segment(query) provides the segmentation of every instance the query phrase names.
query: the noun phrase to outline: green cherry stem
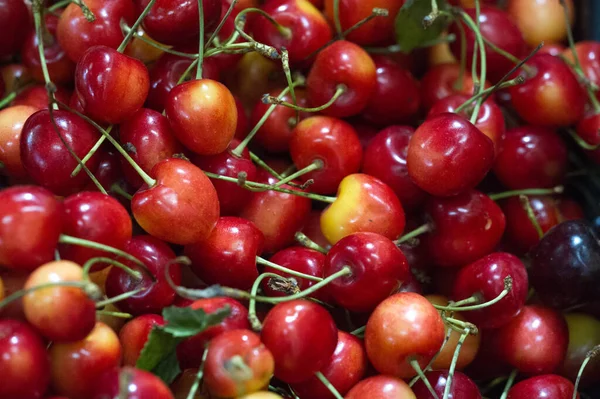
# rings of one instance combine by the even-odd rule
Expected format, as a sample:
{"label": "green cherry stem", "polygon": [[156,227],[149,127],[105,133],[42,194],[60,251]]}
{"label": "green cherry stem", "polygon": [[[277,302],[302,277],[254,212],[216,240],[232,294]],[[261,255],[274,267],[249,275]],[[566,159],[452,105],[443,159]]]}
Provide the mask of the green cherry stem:
{"label": "green cherry stem", "polygon": [[10,93],[0,100],[0,109],[3,109],[15,99],[17,95],[17,92],[12,92]]}
{"label": "green cherry stem", "polygon": [[197,66],[196,75],[196,80],[202,79],[203,73],[204,47],[205,45],[205,40],[204,29],[205,25],[204,16],[204,11],[203,0],[198,0],[199,24],[199,46]]}
{"label": "green cherry stem", "polygon": [[488,194],[489,198],[495,201],[511,197],[523,195],[551,195],[562,194],[564,191],[564,186],[560,185],[552,188],[537,188],[517,190],[513,190],[500,193],[492,194]]}
{"label": "green cherry stem", "polygon": [[132,291],[127,292],[105,300],[96,302],[96,307],[97,309],[101,309],[108,305],[120,302],[136,295],[141,292],[145,291],[147,288],[145,287],[141,287],[143,288],[136,289]]}
{"label": "green cherry stem", "polygon": [[379,17],[388,17],[390,12],[386,9],[377,7],[372,9],[372,11],[370,15],[364,18],[346,30],[341,33],[340,38],[344,38],[352,32],[358,29],[363,25],[367,23],[373,19]]}
{"label": "green cherry stem", "polygon": [[138,28],[141,24],[153,6],[156,0],[150,0],[142,12],[134,23],[130,28],[125,37],[117,49],[117,52],[122,53],[124,52],[127,46],[137,32]]}
{"label": "green cherry stem", "polygon": [[267,278],[281,278],[282,276],[272,273],[263,273],[257,277],[252,286],[250,291],[251,299],[249,300],[248,313],[248,319],[250,324],[253,331],[260,332],[262,328],[262,324],[258,318],[256,312],[256,298],[261,282]]}
{"label": "green cherry stem", "polygon": [[511,276],[506,276],[503,281],[504,285],[503,289],[499,295],[493,299],[487,302],[481,303],[474,305],[467,305],[471,303],[478,302],[479,298],[476,296],[471,297],[466,299],[452,304],[448,306],[433,305],[436,309],[451,312],[456,311],[460,311],[460,312],[476,310],[491,306],[497,303],[510,293],[512,289],[512,285],[513,281]]}
{"label": "green cherry stem", "polygon": [[[82,159],[80,164],[75,167],[71,174],[71,178],[77,176],[81,170],[82,166],[86,164],[89,160],[97,151],[104,142],[107,139],[102,135],[97,141],[94,145]],[[109,133],[112,131],[113,127],[112,125],[107,127],[106,132]]]}
{"label": "green cherry stem", "polygon": [[319,380],[322,384],[323,383],[333,396],[337,399],[344,399],[343,397],[328,379],[319,371],[319,372],[315,373],[315,375]]}
{"label": "green cherry stem", "polygon": [[431,385],[429,381],[420,366],[416,358],[410,358],[409,363],[413,369],[414,369],[417,374],[418,378],[422,380],[425,385],[428,389],[433,398],[438,399],[439,399],[439,397]]}
{"label": "green cherry stem", "polygon": [[324,254],[327,254],[328,251],[324,248],[319,245],[302,232],[299,231],[295,233],[295,240],[301,245],[305,247],[310,249],[315,250]]}
{"label": "green cherry stem", "polygon": [[218,35],[222,29],[227,20],[230,16],[232,13],[239,0],[232,0],[225,14],[211,35],[206,43],[206,47],[209,47]]}
{"label": "green cherry stem", "polygon": [[295,277],[302,278],[308,280],[319,282],[323,281],[323,278],[317,277],[299,272],[293,270],[269,261],[261,257],[257,256],[256,259],[256,263],[270,268],[290,275]]}
{"label": "green cherry stem", "polygon": [[43,284],[20,290],[8,296],[0,301],[0,310],[16,300],[17,300],[32,292],[43,289],[57,287],[73,287],[82,289],[91,299],[95,299],[97,294],[102,292],[94,283],[87,281],[62,281],[60,282],[55,282]]}
{"label": "green cherry stem", "polygon": [[61,234],[58,242],[62,244],[74,245],[103,251],[110,253],[128,260],[136,264],[141,267],[144,267],[144,264],[139,260],[133,256],[128,253],[113,247],[102,244],[92,241],[84,239],[63,234]]}
{"label": "green cherry stem", "polygon": [[318,159],[304,168],[297,171],[289,175],[272,186],[272,188],[277,188],[292,181],[297,178],[309,173],[322,169],[324,165],[323,161]]}
{"label": "green cherry stem", "polygon": [[458,91],[462,91],[464,86],[464,82],[466,70],[467,50],[466,46],[467,46],[466,34],[464,26],[459,23],[455,25],[457,25],[459,30],[461,43],[460,64],[458,80],[454,84],[454,89]]}
{"label": "green cherry stem", "polygon": [[508,393],[514,382],[518,373],[518,369],[514,369],[509,376],[507,380],[501,396],[500,399],[507,399]]}
{"label": "green cherry stem", "polygon": [[[235,19],[235,23],[236,31],[245,39],[250,42],[255,42],[255,40],[244,31],[245,24],[247,20],[247,13],[256,13],[262,16],[268,20],[278,31],[285,39],[290,39],[292,33],[291,29],[286,27],[282,25],[277,21],[270,15],[264,11],[258,8],[247,8],[242,11],[237,15]],[[225,43],[230,43],[230,38],[229,40]]]}
{"label": "green cherry stem", "polygon": [[111,311],[101,310],[96,310],[96,314],[98,315],[102,315],[120,318],[126,319],[130,319],[134,317],[134,316],[128,313]]}
{"label": "green cherry stem", "polygon": [[340,97],[347,91],[347,87],[342,84],[338,85],[334,94],[330,100],[326,103],[318,107],[309,108],[303,107],[298,106],[294,104],[286,102],[275,97],[267,95],[263,96],[262,101],[266,104],[274,104],[283,106],[294,109],[298,111],[310,113],[314,113],[319,112],[325,109],[330,107]]}
{"label": "green cherry stem", "polygon": [[340,18],[340,0],[333,0],[333,19],[335,30],[338,35],[341,35],[342,31],[342,28]]}
{"label": "green cherry stem", "polygon": [[123,189],[123,188],[119,183],[115,183],[111,186],[110,190],[111,192],[119,195],[130,201],[132,200],[133,196]]}
{"label": "green cherry stem", "polygon": [[87,21],[88,22],[94,22],[95,20],[95,16],[93,13],[85,3],[81,0],[72,0],[72,2],[78,6],[82,11],[83,14]]}
{"label": "green cherry stem", "polygon": [[198,371],[195,377],[194,382],[190,388],[186,399],[192,399],[196,398],[196,394],[200,386],[201,380],[202,382],[204,372],[204,368],[206,361],[208,353],[208,347],[206,347],[203,353]]}
{"label": "green cherry stem", "polygon": [[525,195],[519,195],[519,199],[523,208],[524,209],[529,220],[536,231],[540,239],[544,236],[544,232],[539,223],[530,202],[529,198]]}
{"label": "green cherry stem", "polygon": [[279,180],[283,178],[278,172],[273,169],[259,157],[254,153],[250,150],[250,157],[253,162]]}
{"label": "green cherry stem", "polygon": [[577,145],[586,150],[593,151],[599,148],[600,148],[600,144],[594,145],[592,145],[588,143],[584,140],[571,128],[567,128],[566,130],[567,132],[576,143]]}
{"label": "green cherry stem", "polygon": [[511,80],[504,82],[499,83],[476,94],[467,100],[457,108],[454,112],[458,113],[462,111],[474,102],[482,98],[483,97],[493,93],[498,90],[503,89],[521,84],[526,80],[523,76],[518,76]]}
{"label": "green cherry stem", "polygon": [[397,245],[399,245],[418,236],[426,233],[431,231],[433,229],[432,228],[431,224],[427,223],[406,234],[402,236],[393,242]]}
{"label": "green cherry stem", "polygon": [[360,327],[356,329],[351,332],[351,335],[360,336],[364,335],[366,329],[366,325],[361,327]]}
{"label": "green cherry stem", "polygon": [[470,329],[466,328],[464,332],[461,335],[457,343],[450,366],[448,373],[448,376],[443,394],[443,399],[447,399],[449,398],[455,370],[462,346],[465,340],[470,334]]}
{"label": "green cherry stem", "polygon": [[578,389],[583,373],[587,365],[591,359],[600,354],[600,345],[597,345],[588,352],[579,369],[576,379],[572,399],[577,399]]}
{"label": "green cherry stem", "polygon": [[135,279],[139,281],[142,277],[141,272],[134,270],[122,263],[110,258],[104,257],[96,257],[88,260],[83,266],[83,280],[89,280],[89,276],[90,270],[93,265],[97,263],[102,263],[100,262],[108,263],[123,270],[124,271]]}
{"label": "green cherry stem", "polygon": [[61,9],[69,5],[72,1],[73,0],[62,0],[55,3],[46,9],[46,11],[51,12],[53,12]]}

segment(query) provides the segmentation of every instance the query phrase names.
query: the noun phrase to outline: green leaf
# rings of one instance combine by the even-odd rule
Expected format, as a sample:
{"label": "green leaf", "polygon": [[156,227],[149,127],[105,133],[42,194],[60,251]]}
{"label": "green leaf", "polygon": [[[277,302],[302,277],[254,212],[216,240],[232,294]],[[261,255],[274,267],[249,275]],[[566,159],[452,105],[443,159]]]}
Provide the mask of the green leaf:
{"label": "green leaf", "polygon": [[163,316],[167,323],[163,328],[166,332],[170,333],[173,337],[191,337],[203,331],[209,327],[218,324],[229,315],[230,311],[229,307],[225,307],[208,314],[201,309],[195,310],[189,307],[170,307],[163,310]]}
{"label": "green leaf", "polygon": [[[430,26],[425,27],[424,20],[432,11],[431,0],[407,0],[397,15],[395,22],[396,39],[398,44],[403,52],[409,52],[416,48],[422,47],[428,43],[438,38],[445,28],[449,19],[440,15],[433,22]],[[436,0],[440,10],[445,10],[447,7],[445,0]]]}
{"label": "green leaf", "polygon": [[156,375],[164,381],[168,386],[172,383],[181,372],[177,355],[176,351],[173,351],[158,364],[152,371]]}
{"label": "green leaf", "polygon": [[177,345],[184,339],[173,337],[173,335],[163,330],[162,326],[154,326],[150,333],[147,341],[142,350],[136,363],[136,367],[143,370],[152,371],[166,358],[171,354],[175,352]]}

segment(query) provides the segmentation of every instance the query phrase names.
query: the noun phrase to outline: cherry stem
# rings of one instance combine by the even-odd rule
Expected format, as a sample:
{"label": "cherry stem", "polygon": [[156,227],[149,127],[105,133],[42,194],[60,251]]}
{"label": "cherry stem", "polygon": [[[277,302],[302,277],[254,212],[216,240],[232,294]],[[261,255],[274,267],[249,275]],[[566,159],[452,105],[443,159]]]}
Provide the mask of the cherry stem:
{"label": "cherry stem", "polygon": [[540,239],[543,237],[544,233],[539,223],[532,207],[529,198],[525,195],[520,195],[519,198],[522,206],[525,211],[527,216],[537,233]]}
{"label": "cherry stem", "polygon": [[130,201],[132,200],[133,196],[126,191],[119,183],[115,183],[111,186],[110,190],[111,192],[119,195]]}
{"label": "cherry stem", "polygon": [[485,96],[486,97],[498,90],[503,89],[521,84],[526,80],[523,76],[518,76],[511,80],[504,82],[499,83],[476,94],[457,107],[454,112],[458,113],[462,111],[474,102],[480,99]]}
{"label": "cherry stem", "polygon": [[130,319],[134,317],[134,316],[128,313],[111,311],[101,310],[97,310],[96,313],[98,315],[102,315],[115,317],[119,318]]}
{"label": "cherry stem", "polygon": [[72,0],[62,0],[55,3],[46,9],[46,11],[51,12],[53,12],[65,7],[72,3]]}
{"label": "cherry stem", "polygon": [[[289,90],[292,101],[294,105],[298,105],[296,93],[294,84],[289,63],[289,51],[285,48],[281,48],[281,58],[282,66],[286,80],[288,86],[290,90]],[[297,109],[295,113],[296,115],[296,124],[300,123],[300,113]],[[302,75],[301,77],[302,81],[303,79]]]}
{"label": "cherry stem", "polygon": [[450,366],[447,379],[446,384],[443,395],[443,399],[448,399],[450,395],[451,387],[456,366],[460,353],[463,343],[470,333],[470,329],[467,327],[460,337],[457,343]]}
{"label": "cherry stem", "polygon": [[251,288],[250,295],[253,297],[249,300],[248,313],[248,319],[250,323],[251,327],[253,331],[260,332],[262,328],[262,324],[258,318],[256,312],[256,298],[261,282],[267,278],[281,278],[282,276],[272,273],[263,273],[257,277],[253,284]]}
{"label": "cherry stem", "polygon": [[600,354],[600,345],[597,345],[588,352],[579,369],[575,382],[573,394],[572,399],[577,399],[578,388],[584,371],[587,365],[591,359]]}
{"label": "cherry stem", "polygon": [[95,16],[93,13],[85,3],[81,0],[72,0],[72,2],[78,6],[82,11],[83,14],[87,21],[88,22],[94,22],[95,20]]}
{"label": "cherry stem", "polygon": [[565,129],[569,135],[573,138],[577,145],[586,150],[591,151],[598,150],[596,149],[600,148],[600,144],[594,145],[592,145],[588,143],[579,136],[573,129],[569,128]]}
{"label": "cherry stem", "polygon": [[[497,46],[486,38],[484,38],[484,41],[487,46],[493,51],[502,56],[510,61],[515,64],[520,64],[521,60],[517,57]],[[533,71],[532,67],[525,65],[524,64],[523,68],[528,74],[533,73]]]}
{"label": "cherry stem", "polygon": [[410,358],[409,363],[415,371],[420,379],[422,380],[426,387],[427,387],[433,398],[438,399],[439,399],[439,397],[431,385],[429,381],[420,366],[418,362],[415,358]]}
{"label": "cherry stem", "polygon": [[96,263],[102,262],[111,264],[113,266],[117,267],[121,269],[134,278],[138,280],[142,280],[142,276],[141,272],[134,270],[122,263],[110,258],[104,257],[96,257],[88,260],[83,266],[83,280],[89,280],[89,275],[91,267]]}
{"label": "cherry stem", "polygon": [[512,289],[513,283],[512,277],[510,275],[505,277],[503,281],[504,287],[500,294],[496,297],[490,301],[475,305],[461,306],[461,303],[472,303],[472,298],[477,298],[475,297],[467,298],[467,299],[453,304],[449,306],[433,305],[436,309],[440,310],[449,311],[458,311],[462,312],[467,311],[477,310],[491,306],[497,303],[510,293]]}
{"label": "cherry stem", "polygon": [[354,330],[350,333],[351,335],[360,336],[364,335],[364,333],[366,329],[366,325],[364,326],[363,326]]}
{"label": "cherry stem", "polygon": [[63,234],[61,234],[58,242],[64,244],[75,245],[79,246],[103,251],[119,256],[132,262],[142,267],[146,266],[142,262],[133,256],[128,253],[113,247],[92,241],[84,239]]}
{"label": "cherry stem", "polygon": [[342,28],[340,18],[340,0],[333,0],[333,20],[335,29],[337,34],[341,36],[342,30]]}
{"label": "cherry stem", "polygon": [[293,164],[292,163],[289,167],[280,174],[283,179],[292,173],[296,170],[296,166]]}
{"label": "cherry stem", "polygon": [[454,85],[454,89],[458,91],[462,91],[464,86],[464,81],[466,70],[467,47],[466,34],[464,27],[461,23],[455,25],[457,25],[459,29],[460,33],[461,45],[461,50],[459,74],[458,78]]}
{"label": "cherry stem", "polygon": [[15,99],[17,95],[17,92],[16,91],[10,93],[0,100],[0,109],[4,108],[5,107]]}
{"label": "cherry stem", "polygon": [[124,52],[127,46],[137,31],[142,22],[149,12],[153,6],[156,0],[150,0],[142,12],[134,23],[130,28],[125,37],[117,49],[117,52],[122,53]]}
{"label": "cherry stem", "polygon": [[206,47],[209,47],[218,35],[222,29],[228,18],[229,18],[233,11],[239,0],[232,0],[225,14],[211,35],[206,43]]}
{"label": "cherry stem", "polygon": [[501,396],[500,399],[506,399],[508,395],[508,393],[514,382],[518,373],[518,369],[514,369],[509,376],[506,383]]}
{"label": "cherry stem", "polygon": [[511,197],[523,195],[549,195],[562,194],[564,191],[564,186],[560,185],[552,188],[537,188],[517,190],[513,190],[500,193],[492,194],[488,194],[489,198],[495,201]]}
{"label": "cherry stem", "polygon": [[389,17],[389,10],[382,8],[373,8],[371,14],[359,21],[355,24],[340,34],[340,37],[343,38],[352,32],[358,29],[363,25],[367,23],[373,19],[379,17]]}
{"label": "cherry stem", "polygon": [[304,247],[320,252],[326,255],[328,251],[312,240],[306,235],[300,231],[299,231],[295,233],[295,240],[299,243]]}
{"label": "cherry stem", "polygon": [[203,0],[198,0],[199,24],[199,46],[197,66],[196,75],[196,79],[198,80],[202,79],[203,73],[204,47],[205,45],[205,40],[204,29],[205,25],[204,16],[204,11]]}
{"label": "cherry stem", "polygon": [[322,278],[295,271],[277,264],[269,261],[261,257],[257,256],[256,259],[256,263],[270,268],[290,275],[295,277],[302,278],[307,280],[320,282],[325,280]]}
{"label": "cherry stem", "polygon": [[[97,151],[104,142],[106,140],[105,136],[101,136],[94,145],[82,159],[80,164],[78,164],[71,174],[71,178],[77,176],[81,170],[82,166],[86,164]],[[107,127],[106,132],[109,133],[112,131],[113,125]]]}
{"label": "cherry stem", "polygon": [[127,292],[105,300],[104,301],[100,301],[96,303],[96,307],[97,309],[101,309],[108,305],[116,303],[137,295],[137,294],[146,290],[146,288],[140,288],[135,290]]}
{"label": "cherry stem", "polygon": [[253,162],[266,171],[276,178],[278,179],[282,179],[283,178],[278,172],[273,169],[259,157],[251,151],[250,152],[250,158]]}
{"label": "cherry stem", "polygon": [[303,107],[298,106],[284,101],[275,97],[267,95],[263,96],[262,101],[266,104],[274,104],[283,106],[294,109],[298,111],[310,113],[314,113],[319,112],[331,106],[340,97],[347,91],[347,87],[342,84],[338,85],[334,94],[330,100],[326,103],[318,107],[309,108]]}
{"label": "cherry stem", "polygon": [[427,223],[404,235],[394,241],[394,244],[399,245],[418,236],[426,233],[431,231],[432,230],[432,226],[428,223]]}
{"label": "cherry stem", "polygon": [[422,22],[424,27],[427,28],[431,26],[438,17],[439,15],[439,8],[437,2],[437,0],[431,0],[431,12],[427,15],[424,17]]}
{"label": "cherry stem", "polygon": [[304,175],[323,168],[324,164],[322,160],[317,159],[310,164],[304,168],[297,171],[289,175],[272,186],[272,188],[277,188],[292,181],[297,178]]}
{"label": "cherry stem", "polygon": [[[236,17],[235,22],[236,31],[243,37],[247,40],[251,42],[256,42],[253,38],[246,33],[245,33],[243,29],[245,25],[247,18],[246,14],[251,13],[257,13],[262,16],[266,18],[278,31],[284,38],[289,39],[291,38],[291,29],[282,25],[277,21],[270,15],[264,11],[258,8],[246,8],[239,13]],[[226,42],[229,43],[230,39]]]}
{"label": "cherry stem", "polygon": [[94,283],[87,281],[62,281],[56,282],[42,284],[25,289],[20,290],[8,296],[0,301],[0,310],[14,301],[23,297],[28,294],[38,290],[56,287],[73,287],[82,289],[91,299],[96,299],[98,294],[101,293],[100,288]]}
{"label": "cherry stem", "polygon": [[315,373],[315,375],[319,380],[322,384],[323,383],[333,396],[337,399],[344,399],[343,397],[328,379],[327,379],[320,371]]}
{"label": "cherry stem", "polygon": [[[452,328],[447,328],[443,343],[438,351],[431,359],[427,365],[424,369],[425,372],[430,371],[435,361],[439,356],[447,343],[448,343],[450,338],[452,334],[455,330]],[[417,375],[411,382],[410,380],[409,386],[411,387],[420,379]],[[442,313],[444,313],[443,310]]]}
{"label": "cherry stem", "polygon": [[194,382],[190,388],[186,399],[192,399],[196,398],[196,394],[200,386],[201,380],[202,382],[204,372],[204,368],[206,361],[208,353],[208,345],[204,351],[202,356],[200,365],[197,373],[195,377]]}

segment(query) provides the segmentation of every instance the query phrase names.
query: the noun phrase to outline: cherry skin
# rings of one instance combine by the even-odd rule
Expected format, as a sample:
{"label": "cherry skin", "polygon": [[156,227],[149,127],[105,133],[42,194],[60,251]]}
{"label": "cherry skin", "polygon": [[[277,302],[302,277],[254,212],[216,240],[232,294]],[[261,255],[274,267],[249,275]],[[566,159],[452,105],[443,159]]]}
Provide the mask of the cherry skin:
{"label": "cherry skin", "polygon": [[[48,109],[49,100],[47,91],[44,85],[40,84],[33,84],[35,85],[28,86],[19,92],[12,104],[13,106],[20,105],[25,105],[35,107],[37,110]],[[56,100],[64,104],[68,104],[71,96],[71,92],[62,86],[57,86],[57,91],[54,93]]]}
{"label": "cherry skin", "polygon": [[409,142],[407,156],[407,164],[409,176],[421,189],[435,196],[450,196],[458,194],[475,187],[485,176],[492,166],[494,158],[494,145],[492,141],[469,121],[461,116],[451,113],[442,113],[429,118],[417,129]]}
{"label": "cherry skin", "polygon": [[457,301],[465,299],[474,295],[478,297],[479,303],[483,303],[494,299],[504,290],[504,279],[509,275],[512,279],[512,288],[508,294],[498,302],[491,306],[482,309],[469,311],[464,313],[466,317],[480,328],[498,328],[507,323],[522,309],[527,298],[528,290],[528,282],[527,271],[521,260],[512,254],[501,252],[497,252],[486,256],[462,268],[459,272],[454,283],[454,292],[453,299]]}
{"label": "cherry skin", "polygon": [[25,122],[31,115],[38,110],[34,107],[23,105],[19,105],[6,108],[0,111],[0,161],[3,164],[2,173],[10,177],[21,179],[28,176],[22,164],[20,150],[20,138],[23,126]]}
{"label": "cherry skin", "polygon": [[[147,371],[127,366],[122,368],[115,368],[107,371],[99,376],[98,380],[94,382],[95,388],[91,397],[94,399],[102,399],[112,397],[116,397],[126,389],[128,399],[142,399],[150,397],[158,399],[174,399],[173,395],[165,383],[155,375]],[[126,381],[125,385],[122,381]]]}
{"label": "cherry skin", "polygon": [[[241,142],[237,139],[233,139],[226,150],[219,154],[204,156],[196,156],[192,158],[193,163],[204,171],[213,173],[224,176],[238,178],[240,173],[245,173],[247,181],[255,181],[257,173],[257,169],[253,162],[251,161],[249,151],[245,148],[240,157],[232,153]],[[221,215],[236,215],[240,213],[252,195],[251,191],[233,183],[215,179],[210,179],[217,193],[220,205]]]}
{"label": "cherry skin", "polygon": [[[145,183],[134,195],[131,204],[133,215],[142,228],[155,237],[171,243],[185,245],[200,241],[208,237],[216,224],[219,214],[219,204],[217,194],[208,177],[198,168],[187,161],[175,158],[168,158],[156,164],[152,170],[151,174],[156,180],[156,184],[149,188]],[[173,229],[173,223],[177,223],[177,228]]]}
{"label": "cherry skin", "polygon": [[88,49],[94,46],[101,45],[116,49],[121,43],[124,38],[119,21],[124,20],[129,27],[135,22],[135,10],[132,2],[124,0],[107,1],[101,0],[90,0],[85,3],[95,16],[95,22],[88,22],[77,4],[69,4],[62,13],[59,19],[56,34],[59,43],[70,59],[77,62]]}
{"label": "cherry skin", "polygon": [[25,40],[27,35],[28,29],[31,25],[29,11],[24,2],[8,0],[2,0],[0,3],[0,8],[2,11],[0,14],[0,23],[4,30],[4,34],[0,40],[0,58],[4,58],[9,57],[18,52]]}
{"label": "cherry skin", "polygon": [[[574,390],[573,384],[567,378],[552,374],[544,374],[526,379],[516,384],[509,390],[507,399],[540,399],[544,398],[563,399],[572,399]],[[576,398],[580,398],[579,394],[577,394]]]}
{"label": "cherry skin", "polygon": [[[133,159],[146,173],[150,173],[152,169],[158,162],[184,152],[184,148],[176,139],[172,131],[169,123],[166,117],[158,112],[147,108],[142,108],[134,114],[126,121],[119,126],[119,139],[121,143]],[[121,164],[125,178],[130,186],[136,189],[142,186],[143,181],[136,172],[123,157],[120,157]]]}
{"label": "cherry skin", "polygon": [[[456,370],[452,376],[450,392],[447,399],[481,399],[481,394],[476,384],[466,375]],[[439,398],[443,396],[448,379],[448,371],[441,370],[439,371],[431,371],[425,375]],[[412,387],[417,399],[434,399],[429,390],[423,382],[422,380],[418,380]]]}
{"label": "cherry skin", "polygon": [[410,139],[414,133],[414,128],[407,126],[391,126],[379,132],[369,143],[366,147],[364,153],[362,169],[363,173],[378,178],[386,184],[393,190],[405,209],[413,209],[421,205],[427,194],[422,190],[409,179],[406,159]]}
{"label": "cherry skin", "polygon": [[349,266],[351,274],[332,281],[326,288],[328,292],[339,305],[351,311],[360,312],[366,312],[372,310],[383,300],[395,291],[409,277],[409,268],[405,256],[390,239],[375,233],[362,232],[349,235],[338,241],[328,252],[324,268],[324,277],[329,276]]}
{"label": "cherry skin", "polygon": [[370,316],[366,326],[365,337],[365,344],[368,356],[371,363],[379,373],[386,374],[402,378],[411,378],[417,373],[409,363],[412,359],[417,360],[421,368],[425,367],[442,345],[445,335],[444,323],[439,313],[427,299],[418,294],[403,292],[389,297],[379,304]]}
{"label": "cherry skin", "polygon": [[27,271],[32,270],[54,258],[55,249],[62,229],[63,211],[62,205],[56,199],[52,193],[42,187],[34,186],[15,186],[0,191],[0,201],[3,205],[0,211],[0,263],[3,267],[17,271]]}
{"label": "cherry skin", "polygon": [[[584,313],[569,313],[564,316],[567,322],[569,334],[569,342],[566,356],[561,367],[561,374],[573,381],[575,381],[581,365],[589,351],[600,344],[600,320]],[[600,360],[596,357],[592,357],[584,371],[580,383],[580,387],[584,387],[593,386],[596,381],[600,378]]]}
{"label": "cherry skin", "polygon": [[229,315],[217,325],[208,328],[202,332],[192,337],[185,340],[178,345],[177,352],[179,363],[182,369],[191,368],[196,368],[200,366],[204,350],[207,344],[214,338],[228,331],[243,329],[249,329],[250,325],[248,319],[248,310],[244,305],[234,299],[226,297],[214,297],[216,298],[200,299],[195,301],[189,306],[193,309],[202,309],[208,314],[212,313],[227,306],[229,307],[230,311]]}
{"label": "cherry skin", "polygon": [[[576,124],[576,133],[583,141],[592,146],[597,146],[600,142],[600,113],[593,112],[589,112]],[[586,154],[596,163],[600,163],[600,152],[599,148],[594,150],[585,150]]]}
{"label": "cherry skin", "polygon": [[225,151],[233,138],[237,127],[237,107],[233,96],[227,87],[216,81],[209,79],[202,79],[187,82],[177,86],[170,91],[165,104],[165,111],[174,133],[179,141],[185,145],[189,150],[201,155],[214,155]]}
{"label": "cherry skin", "polygon": [[3,66],[0,70],[0,75],[2,79],[4,85],[5,93],[9,93],[21,89],[26,85],[32,82],[32,78],[28,69],[21,63],[11,63]]}
{"label": "cherry skin", "polygon": [[376,67],[377,81],[376,87],[362,115],[367,121],[380,126],[385,126],[410,122],[414,119],[420,108],[421,96],[419,83],[413,76],[409,70],[405,69],[389,58],[382,56],[372,57]]}
{"label": "cherry skin", "polygon": [[[600,55],[600,43],[596,41],[581,41],[575,44],[574,48],[577,54],[583,72],[586,78],[591,82],[597,85],[600,84],[600,65],[598,58]],[[561,55],[572,64],[574,64],[573,51],[569,48],[561,50],[560,55]]]}
{"label": "cherry skin", "polygon": [[339,40],[320,51],[316,58],[307,78],[307,86],[309,102],[313,106],[321,106],[329,101],[339,87],[344,87],[345,91],[331,106],[321,111],[322,114],[340,118],[352,116],[361,112],[368,104],[370,97],[375,90],[377,82],[376,68],[375,64],[367,52],[357,45],[351,42]]}
{"label": "cherry skin", "polygon": [[460,267],[476,260],[492,252],[501,239],[505,228],[505,218],[499,206],[486,195],[476,190],[471,190],[454,197],[442,198],[430,198],[425,207],[425,211],[432,223],[433,231],[425,238],[427,247],[432,260],[437,265],[445,267]]}
{"label": "cherry skin", "polygon": [[[550,0],[509,0],[506,5],[507,11],[516,23],[522,33],[525,40],[529,46],[533,48],[537,46],[542,42],[548,43],[561,42],[565,40],[567,36],[567,28],[564,15],[565,11],[560,3]],[[574,19],[576,14],[572,0],[565,0],[567,6],[570,19],[570,25],[573,26]],[[535,14],[535,18],[529,18],[527,17]]]}
{"label": "cherry skin", "polygon": [[[94,175],[100,184],[108,194],[113,190],[113,185],[122,183],[123,172],[122,174],[121,162],[122,156],[110,147],[105,146],[104,148],[99,148],[99,163]],[[83,189],[86,191],[92,191],[99,192],[98,188],[90,178],[89,184]],[[120,197],[119,200],[125,206],[130,205],[125,201],[124,197]]]}
{"label": "cherry skin", "polygon": [[[421,80],[421,88],[422,104],[424,109],[428,110],[438,101],[452,94],[458,93],[472,96],[474,89],[474,80],[469,72],[465,72],[461,86],[459,78],[460,74],[460,66],[456,63],[443,63],[430,68],[425,74]],[[487,81],[485,85],[486,88],[490,86]]]}
{"label": "cherry skin", "polygon": [[331,247],[331,244],[328,242],[323,233],[320,225],[321,211],[317,209],[311,211],[305,220],[305,223],[301,231],[313,241],[323,248],[327,250]]}
{"label": "cherry skin", "polygon": [[204,240],[186,246],[184,252],[192,261],[191,269],[201,280],[210,285],[215,284],[242,289],[249,289],[258,275],[256,264],[256,257],[260,255],[263,249],[264,237],[260,230],[250,221],[236,217],[221,217],[209,237]]}
{"label": "cherry skin", "polygon": [[364,174],[353,174],[344,178],[339,186],[336,201],[327,207],[321,215],[321,230],[328,241],[333,245],[344,237],[357,232],[370,232],[380,234],[393,240],[399,237],[405,229],[405,215],[401,204],[391,188],[377,178]]}
{"label": "cherry skin", "polygon": [[[123,249],[132,235],[132,223],[128,212],[116,199],[98,192],[81,192],[66,198],[63,203],[64,210],[63,227],[63,234],[92,241],[119,249]],[[58,248],[62,259],[66,259],[82,265],[93,257],[112,257],[107,252],[76,245],[60,244]],[[97,271],[109,265],[98,263],[92,267],[91,271]]]}
{"label": "cherry skin", "polygon": [[394,399],[398,398],[407,399],[416,399],[416,397],[408,384],[401,379],[390,376],[382,375],[372,376],[361,381],[357,384],[346,394],[345,399],[359,399],[363,398],[380,399]]}
{"label": "cherry skin", "polygon": [[135,366],[142,350],[148,339],[150,333],[154,326],[160,326],[166,323],[162,316],[151,314],[145,314],[134,318],[127,322],[121,329],[119,333],[119,341],[120,341],[123,353],[123,366]]}
{"label": "cherry skin", "polygon": [[32,327],[23,322],[4,318],[0,322],[0,370],[4,382],[0,386],[0,397],[8,399],[33,399],[42,398],[48,387],[50,380],[50,366],[45,343]]}
{"label": "cherry skin", "polygon": [[275,361],[275,376],[282,381],[289,383],[296,383],[306,380],[325,366],[333,354],[337,345],[338,333],[333,319],[327,311],[316,303],[303,300],[294,300],[278,304],[269,311],[264,321],[260,339],[271,352]]}
{"label": "cherry skin", "polygon": [[314,181],[310,186],[310,191],[322,194],[335,193],[341,181],[348,175],[358,172],[362,158],[362,146],[355,131],[350,124],[342,120],[325,116],[314,116],[301,121],[293,131],[289,145],[291,157],[298,170],[305,168],[314,163],[320,163],[321,168],[302,176],[303,182],[310,179]]}

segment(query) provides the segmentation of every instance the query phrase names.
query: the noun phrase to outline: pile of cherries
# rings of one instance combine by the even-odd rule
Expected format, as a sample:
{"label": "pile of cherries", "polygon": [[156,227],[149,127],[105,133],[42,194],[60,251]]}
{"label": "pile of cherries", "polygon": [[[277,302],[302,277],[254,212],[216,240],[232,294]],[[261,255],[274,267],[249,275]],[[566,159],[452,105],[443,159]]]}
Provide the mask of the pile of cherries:
{"label": "pile of cherries", "polygon": [[[195,399],[482,399],[591,398],[600,376],[600,245],[594,229],[585,219],[581,199],[591,197],[579,177],[594,178],[600,153],[600,42],[574,42],[571,31],[576,9],[571,0],[417,0],[0,0],[0,342],[0,399]],[[427,37],[441,24],[445,32],[406,48],[406,38]]]}

